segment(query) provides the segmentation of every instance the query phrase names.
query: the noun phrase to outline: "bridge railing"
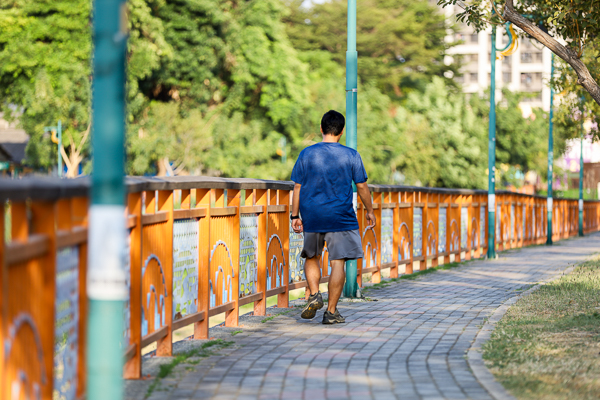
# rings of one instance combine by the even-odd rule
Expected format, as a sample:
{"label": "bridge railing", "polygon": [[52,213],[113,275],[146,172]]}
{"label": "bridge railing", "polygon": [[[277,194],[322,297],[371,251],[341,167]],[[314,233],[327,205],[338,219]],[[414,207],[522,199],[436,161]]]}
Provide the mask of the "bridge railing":
{"label": "bridge railing", "polygon": [[[125,360],[124,377],[132,379],[141,377],[141,354],[143,347],[157,343],[156,356],[171,356],[173,331],[192,325],[195,339],[207,339],[209,317],[225,313],[225,326],[238,326],[240,306],[253,303],[254,315],[265,315],[267,298],[276,295],[278,307],[288,307],[290,290],[307,287],[301,253],[302,235],[291,232],[289,217],[292,182],[196,177],[127,178],[126,226],[129,234],[125,254],[129,293],[124,312],[123,352]],[[86,293],[88,180],[27,179],[19,181],[0,180],[0,199],[5,205],[5,212],[0,214],[0,289],[0,344],[1,400],[39,392],[42,399],[81,397],[85,388],[85,348],[87,309]],[[359,205],[357,213],[366,258],[358,261],[360,285],[365,274],[370,274],[373,282],[381,281],[383,271],[393,277],[451,262],[481,257],[487,252],[487,191],[376,185],[371,185],[378,225],[367,230],[363,206]],[[496,192],[496,241],[498,250],[545,243],[547,232],[547,198],[506,192]],[[553,199],[553,241],[576,235],[578,230],[578,200]],[[584,204],[584,232],[600,231],[600,202],[587,200]],[[328,253],[325,248],[321,257],[322,283],[327,282],[329,275]]]}

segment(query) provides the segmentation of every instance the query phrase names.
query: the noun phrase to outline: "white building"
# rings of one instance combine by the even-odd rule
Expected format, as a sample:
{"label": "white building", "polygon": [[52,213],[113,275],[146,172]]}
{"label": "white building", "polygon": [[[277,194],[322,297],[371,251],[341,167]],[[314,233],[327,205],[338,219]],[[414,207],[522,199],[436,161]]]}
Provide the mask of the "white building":
{"label": "white building", "polygon": [[[527,99],[521,104],[524,114],[528,115],[532,107],[542,107],[546,112],[550,108],[550,89],[548,85],[551,69],[551,51],[534,40],[519,38],[517,51],[512,55],[496,61],[496,99],[501,100],[501,88],[506,87],[512,91],[527,92],[535,94],[533,98]],[[455,36],[446,38],[449,42],[462,41],[462,43],[449,49],[449,63],[454,58],[461,58],[463,75],[455,78],[462,84],[464,93],[477,93],[481,94],[490,87],[491,63],[491,27],[484,31],[476,33],[473,28],[464,24],[459,24],[459,29]],[[508,39],[504,27],[497,27],[496,36],[496,48],[500,49],[506,46]],[[447,6],[442,11],[450,21],[456,22],[456,14],[462,12],[462,8],[455,6]]]}

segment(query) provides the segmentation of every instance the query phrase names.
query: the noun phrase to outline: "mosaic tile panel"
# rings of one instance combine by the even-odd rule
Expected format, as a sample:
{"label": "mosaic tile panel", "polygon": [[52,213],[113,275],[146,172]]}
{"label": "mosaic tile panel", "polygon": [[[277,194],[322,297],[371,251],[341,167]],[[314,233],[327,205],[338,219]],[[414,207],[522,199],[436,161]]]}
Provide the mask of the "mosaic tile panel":
{"label": "mosaic tile panel", "polygon": [[487,208],[485,207],[480,207],[480,241],[483,247],[484,244],[485,246],[484,240],[485,242],[485,232],[487,217],[486,212]]}
{"label": "mosaic tile panel", "polygon": [[439,239],[438,249],[438,253],[446,253],[446,233],[447,227],[446,228],[447,219],[447,207],[443,207],[439,209],[438,233]]}
{"label": "mosaic tile panel", "polygon": [[418,208],[414,208],[413,215],[413,257],[418,257],[422,256],[422,237],[423,227],[422,208],[416,207]]}
{"label": "mosaic tile panel", "polygon": [[510,209],[510,238],[511,240],[514,239],[515,225],[515,205],[513,204],[511,204]]}
{"label": "mosaic tile panel", "polygon": [[461,234],[461,249],[466,249],[468,244],[468,208],[464,207],[461,207],[461,224],[460,228]]}
{"label": "mosaic tile panel", "polygon": [[173,317],[179,318],[197,312],[198,284],[198,254],[199,232],[199,225],[197,219],[185,219],[183,220],[175,220],[173,226]]}
{"label": "mosaic tile panel", "polygon": [[79,311],[78,307],[79,297],[79,248],[74,246],[58,250],[56,261],[56,283],[55,316],[54,357],[54,385],[53,400],[69,400],[76,399],[78,354],[78,337]]}
{"label": "mosaic tile panel", "polygon": [[384,264],[391,263],[393,260],[393,209],[383,209],[381,215],[381,257],[381,263]]}
{"label": "mosaic tile panel", "polygon": [[240,219],[240,230],[239,283],[239,298],[256,293],[257,288],[258,270],[257,262],[258,248],[258,215],[254,214],[241,214]]}
{"label": "mosaic tile panel", "polygon": [[291,222],[290,220],[289,253],[289,282],[291,283],[298,282],[306,280],[304,268],[304,259],[300,256],[303,248],[303,233],[295,233],[291,226]]}

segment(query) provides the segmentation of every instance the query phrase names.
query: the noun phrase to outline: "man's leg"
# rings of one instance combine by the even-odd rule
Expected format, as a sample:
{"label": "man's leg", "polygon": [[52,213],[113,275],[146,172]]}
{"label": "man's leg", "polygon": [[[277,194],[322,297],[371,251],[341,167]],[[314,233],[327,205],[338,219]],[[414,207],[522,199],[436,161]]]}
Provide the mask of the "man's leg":
{"label": "man's leg", "polygon": [[[337,304],[342,292],[344,285],[345,281],[344,260],[330,260],[331,266],[332,271],[329,279],[328,288],[328,310],[330,313],[334,313],[337,307]],[[308,279],[308,272],[307,277]]]}
{"label": "man's leg", "polygon": [[308,284],[308,287],[311,295],[316,294],[319,290],[319,285],[321,277],[321,271],[319,263],[320,259],[319,255],[305,260],[305,273]]}

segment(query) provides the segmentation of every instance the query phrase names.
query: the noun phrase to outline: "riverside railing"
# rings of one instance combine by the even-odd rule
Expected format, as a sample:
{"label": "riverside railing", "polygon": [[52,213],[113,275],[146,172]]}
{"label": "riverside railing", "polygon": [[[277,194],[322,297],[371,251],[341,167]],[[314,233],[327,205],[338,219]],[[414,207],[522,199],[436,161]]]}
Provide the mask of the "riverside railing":
{"label": "riverside railing", "polygon": [[[278,307],[288,307],[289,291],[307,286],[301,257],[302,235],[291,232],[289,217],[292,182],[199,177],[127,178],[128,197],[126,214],[128,241],[124,244],[129,295],[123,315],[125,326],[122,345],[125,362],[124,377],[131,379],[140,378],[142,348],[157,343],[156,356],[170,356],[172,352],[172,333],[192,324],[195,339],[207,339],[209,317],[225,313],[225,326],[237,326],[240,306],[253,303],[254,315],[265,315],[267,298],[276,295]],[[87,304],[86,296],[88,181],[84,179],[68,180],[26,179],[18,181],[0,179],[0,199],[6,207],[0,215],[0,289],[0,344],[0,400],[18,398],[79,398],[85,391],[85,351]],[[487,191],[371,185],[378,225],[367,230],[363,207],[359,205],[357,214],[366,258],[358,261],[358,281],[361,286],[363,275],[370,274],[373,282],[379,282],[385,270],[391,277],[451,262],[481,257],[487,253]],[[506,192],[496,192],[496,234],[498,251],[546,242],[547,198]],[[574,236],[578,233],[578,200],[553,199],[553,241]],[[585,201],[584,206],[584,232],[600,231],[600,201]],[[329,270],[327,248],[321,257],[322,283],[328,282]]]}

